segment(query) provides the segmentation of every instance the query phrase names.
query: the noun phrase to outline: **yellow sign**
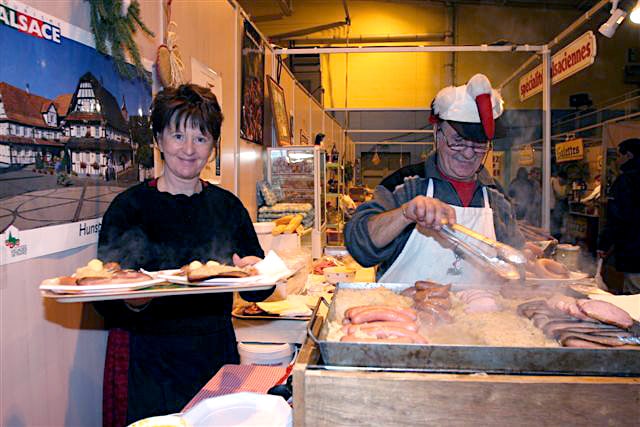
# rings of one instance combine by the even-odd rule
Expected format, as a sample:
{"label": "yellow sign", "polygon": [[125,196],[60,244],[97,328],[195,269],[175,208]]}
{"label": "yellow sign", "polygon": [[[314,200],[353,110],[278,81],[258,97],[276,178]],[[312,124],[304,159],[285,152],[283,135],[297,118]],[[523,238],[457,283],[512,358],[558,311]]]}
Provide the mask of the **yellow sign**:
{"label": "yellow sign", "polygon": [[572,140],[556,144],[555,148],[556,158],[557,163],[583,159],[584,155],[583,139],[575,139]]}
{"label": "yellow sign", "polygon": [[519,164],[523,166],[529,166],[534,165],[534,151],[532,145],[528,144],[528,145],[523,146],[520,151],[519,160]]}
{"label": "yellow sign", "polygon": [[502,173],[504,161],[504,152],[500,151],[493,151],[492,154],[492,176],[498,179],[502,179]]}

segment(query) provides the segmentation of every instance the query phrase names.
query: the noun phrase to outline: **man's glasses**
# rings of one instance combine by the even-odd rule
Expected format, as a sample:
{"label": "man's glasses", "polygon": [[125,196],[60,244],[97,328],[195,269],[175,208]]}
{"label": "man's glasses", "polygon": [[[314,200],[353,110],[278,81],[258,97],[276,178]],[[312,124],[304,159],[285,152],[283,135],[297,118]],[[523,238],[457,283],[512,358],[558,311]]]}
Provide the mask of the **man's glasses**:
{"label": "man's glasses", "polygon": [[448,148],[453,151],[460,152],[468,148],[472,148],[473,152],[477,154],[486,154],[491,147],[491,142],[481,143],[473,143],[467,144],[460,142],[451,142],[442,129],[437,129],[442,135]]}

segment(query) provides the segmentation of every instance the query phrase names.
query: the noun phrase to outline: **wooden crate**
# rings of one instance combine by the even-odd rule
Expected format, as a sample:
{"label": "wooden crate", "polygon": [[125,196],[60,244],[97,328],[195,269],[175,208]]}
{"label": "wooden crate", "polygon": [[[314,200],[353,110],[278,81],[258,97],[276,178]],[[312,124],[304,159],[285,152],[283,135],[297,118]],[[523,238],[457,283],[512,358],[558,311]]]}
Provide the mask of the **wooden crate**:
{"label": "wooden crate", "polygon": [[407,372],[342,370],[331,371],[314,368],[319,359],[319,353],[312,341],[306,340],[294,369],[294,425],[299,426],[414,426],[418,425],[453,426],[489,425],[494,426],[536,425],[615,425],[624,426],[638,425],[640,418],[640,378],[555,376],[497,375],[476,374],[468,375]]}

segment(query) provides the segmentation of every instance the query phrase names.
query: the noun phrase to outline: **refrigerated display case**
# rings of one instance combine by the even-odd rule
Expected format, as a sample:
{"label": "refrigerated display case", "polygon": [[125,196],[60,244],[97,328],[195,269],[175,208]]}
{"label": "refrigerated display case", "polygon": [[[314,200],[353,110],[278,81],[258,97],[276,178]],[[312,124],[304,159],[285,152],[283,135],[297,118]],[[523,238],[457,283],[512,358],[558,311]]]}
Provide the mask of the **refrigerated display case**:
{"label": "refrigerated display case", "polygon": [[268,148],[267,173],[267,178],[270,184],[281,189],[283,202],[292,203],[311,203],[314,217],[313,225],[311,230],[312,256],[319,259],[322,255],[323,244],[325,240],[326,220],[326,187],[325,183],[326,169],[326,151],[319,146],[290,146],[286,147]]}

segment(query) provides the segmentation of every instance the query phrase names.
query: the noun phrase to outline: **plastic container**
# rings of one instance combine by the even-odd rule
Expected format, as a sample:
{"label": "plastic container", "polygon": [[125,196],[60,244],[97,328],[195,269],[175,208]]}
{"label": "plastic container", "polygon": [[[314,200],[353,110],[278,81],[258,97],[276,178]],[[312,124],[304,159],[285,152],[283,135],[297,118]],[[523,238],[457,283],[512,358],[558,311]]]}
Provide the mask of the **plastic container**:
{"label": "plastic container", "polygon": [[285,367],[292,361],[293,349],[290,344],[272,344],[250,343],[238,343],[238,350],[240,357],[240,363],[243,365],[260,365]]}
{"label": "plastic container", "polygon": [[579,269],[580,247],[576,245],[566,244],[558,244],[556,248],[555,255],[555,260],[565,265],[569,270],[574,271],[578,271]]}
{"label": "plastic container", "polygon": [[348,267],[340,266],[330,267],[324,268],[323,273],[327,282],[333,284],[337,284],[341,282],[353,282],[356,274],[356,270]]}
{"label": "plastic container", "polygon": [[274,236],[272,235],[272,231],[275,227],[275,223],[271,221],[272,222],[265,222],[253,223],[254,229],[255,230],[261,247],[265,253],[272,249]]}

